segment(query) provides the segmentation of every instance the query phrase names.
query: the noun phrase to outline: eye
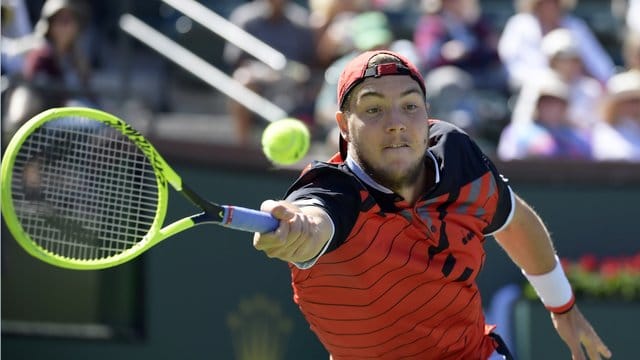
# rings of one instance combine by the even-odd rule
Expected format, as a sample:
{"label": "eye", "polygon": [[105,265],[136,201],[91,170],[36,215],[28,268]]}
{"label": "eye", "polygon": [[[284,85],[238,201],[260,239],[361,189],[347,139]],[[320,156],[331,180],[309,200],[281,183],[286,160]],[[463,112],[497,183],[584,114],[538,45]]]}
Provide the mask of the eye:
{"label": "eye", "polygon": [[365,111],[366,111],[367,114],[376,114],[380,112],[381,111],[381,107],[379,106],[369,106],[371,107],[367,107]]}
{"label": "eye", "polygon": [[408,112],[414,112],[418,110],[419,109],[419,105],[415,103],[407,103],[404,107],[404,109]]}

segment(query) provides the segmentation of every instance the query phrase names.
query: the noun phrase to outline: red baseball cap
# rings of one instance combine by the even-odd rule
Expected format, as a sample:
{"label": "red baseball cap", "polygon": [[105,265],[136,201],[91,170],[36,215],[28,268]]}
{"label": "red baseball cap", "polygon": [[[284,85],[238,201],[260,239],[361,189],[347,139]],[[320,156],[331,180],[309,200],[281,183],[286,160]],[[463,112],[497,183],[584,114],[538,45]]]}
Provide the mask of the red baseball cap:
{"label": "red baseball cap", "polygon": [[[419,85],[423,93],[426,96],[425,82],[417,67],[405,57],[395,52],[387,50],[365,51],[353,59],[346,65],[339,78],[337,92],[338,105],[341,108],[350,91],[367,78],[372,77],[378,77],[390,75],[407,75],[412,77]],[[381,54],[388,54],[398,59],[399,63],[385,63],[372,66],[369,66],[369,61],[375,56]],[[339,145],[340,143],[340,152],[342,159],[346,159],[347,149],[347,142],[340,134]]]}

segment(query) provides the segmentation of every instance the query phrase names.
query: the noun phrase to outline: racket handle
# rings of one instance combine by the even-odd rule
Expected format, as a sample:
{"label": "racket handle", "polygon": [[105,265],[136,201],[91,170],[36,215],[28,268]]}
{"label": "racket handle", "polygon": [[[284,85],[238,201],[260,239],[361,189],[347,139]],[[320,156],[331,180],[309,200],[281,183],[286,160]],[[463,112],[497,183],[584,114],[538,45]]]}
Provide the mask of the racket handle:
{"label": "racket handle", "polygon": [[221,207],[223,207],[225,214],[222,224],[226,227],[244,231],[264,233],[271,232],[277,229],[280,223],[279,221],[270,214],[266,212],[240,207],[224,205]]}

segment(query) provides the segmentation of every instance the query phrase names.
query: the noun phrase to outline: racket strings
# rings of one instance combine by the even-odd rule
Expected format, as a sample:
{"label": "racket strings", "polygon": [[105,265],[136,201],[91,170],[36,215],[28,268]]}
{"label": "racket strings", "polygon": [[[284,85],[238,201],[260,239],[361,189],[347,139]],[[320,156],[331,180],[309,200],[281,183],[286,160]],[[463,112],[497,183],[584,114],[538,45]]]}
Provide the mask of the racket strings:
{"label": "racket strings", "polygon": [[68,117],[51,121],[39,128],[24,142],[15,161],[12,188],[14,206],[23,228],[40,247],[59,256],[75,259],[88,260],[99,259],[119,255],[142,241],[154,222],[158,205],[158,191],[155,173],[146,156],[127,136],[99,122],[88,119]]}

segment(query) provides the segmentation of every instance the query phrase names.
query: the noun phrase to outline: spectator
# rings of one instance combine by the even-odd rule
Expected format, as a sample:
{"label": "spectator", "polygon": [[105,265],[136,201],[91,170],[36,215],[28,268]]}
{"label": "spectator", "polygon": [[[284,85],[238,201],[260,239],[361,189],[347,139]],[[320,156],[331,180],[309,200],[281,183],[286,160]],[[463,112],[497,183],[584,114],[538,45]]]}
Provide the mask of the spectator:
{"label": "spectator", "polygon": [[613,76],[607,84],[607,95],[603,103],[603,121],[597,124],[594,130],[593,136],[594,158],[598,160],[616,160],[640,162],[640,70],[630,70]]}
{"label": "spectator", "polygon": [[86,55],[78,45],[81,36],[87,20],[88,10],[85,3],[77,0],[47,0],[42,8],[40,17],[35,27],[35,37],[39,40],[37,45],[27,53],[22,73],[23,81],[13,89],[8,100],[6,119],[4,130],[10,133],[35,114],[47,108],[73,105],[96,106],[95,98],[90,89],[90,79],[91,67]]}
{"label": "spectator", "polygon": [[347,28],[344,33],[344,38],[339,42],[351,44],[351,50],[344,54],[327,67],[324,77],[324,81],[316,100],[315,111],[315,118],[317,123],[331,129],[335,129],[335,113],[338,107],[335,95],[336,91],[339,74],[344,65],[356,55],[360,51],[387,48],[391,43],[393,39],[393,35],[389,27],[387,18],[382,12],[366,12],[351,17]]}
{"label": "spectator", "polygon": [[628,29],[636,32],[640,32],[640,0],[628,0],[628,5],[625,17],[625,21]]}
{"label": "spectator", "polygon": [[[24,63],[24,56],[33,46],[37,44],[32,35],[32,25],[29,16],[28,10],[23,0],[3,0],[1,6],[0,18],[1,32],[0,60],[1,72],[1,76],[0,89],[1,93],[0,102],[0,109],[6,109],[7,100],[20,77]],[[3,126],[6,125],[3,118]]]}
{"label": "spectator", "polygon": [[542,50],[548,60],[551,71],[555,72],[569,87],[569,120],[576,126],[585,129],[591,128],[599,119],[597,106],[603,94],[603,88],[597,80],[585,74],[581,56],[580,58],[579,47],[570,31],[566,29],[560,28],[552,31],[545,35],[542,41]]}
{"label": "spectator", "polygon": [[619,19],[622,24],[621,28],[624,30],[640,32],[640,0],[611,0],[611,10],[614,16]]}
{"label": "spectator", "polygon": [[[280,52],[288,59],[312,67],[315,60],[315,44],[313,32],[309,25],[309,14],[306,9],[289,0],[254,0],[235,8],[229,17],[232,22]],[[245,86],[278,105],[293,116],[299,117],[310,122],[313,106],[301,107],[313,103],[311,99],[315,97],[315,91],[308,81],[307,77],[291,77],[276,71],[251,57],[233,44],[227,44],[224,50],[224,58],[234,70],[233,77]],[[248,109],[234,101],[230,101],[230,112],[235,122],[238,143],[245,146],[254,144],[255,115],[251,113],[260,109]]]}
{"label": "spectator", "polygon": [[508,125],[502,132],[498,146],[498,155],[501,160],[508,160],[535,158],[590,159],[591,149],[588,133],[572,124],[568,118],[569,101],[570,97],[568,86],[553,71],[538,75],[536,80],[525,83],[518,101],[531,101],[534,105],[528,118],[521,118]]}
{"label": "spectator", "polygon": [[443,66],[429,72],[425,79],[428,100],[430,105],[429,112],[430,117],[447,121],[459,127],[469,134],[477,139],[480,145],[484,145],[480,132],[481,122],[481,117],[478,110],[478,102],[474,95],[474,86],[472,77],[466,72],[455,66]]}
{"label": "spectator", "polygon": [[626,70],[636,70],[640,71],[640,31],[629,30],[625,34],[623,41],[622,52],[623,62]]}
{"label": "spectator", "polygon": [[506,90],[506,72],[500,61],[497,51],[497,46],[499,35],[482,15],[478,0],[422,0],[422,4],[425,14],[419,19],[414,32],[414,41],[422,66],[422,72],[426,74],[436,68],[443,66],[455,66],[471,75],[474,88],[486,88],[502,92]]}
{"label": "spectator", "polygon": [[527,80],[535,70],[548,68],[548,61],[542,50],[542,39],[548,33],[557,28],[565,28],[569,30],[575,39],[586,73],[604,84],[614,72],[614,63],[586,23],[571,12],[575,5],[575,1],[569,0],[517,0],[518,12],[509,18],[502,32],[498,46],[498,52],[507,69],[510,84],[516,92]]}
{"label": "spectator", "polygon": [[422,70],[427,84],[430,107],[430,116],[453,123],[477,139],[484,151],[493,152],[497,138],[507,119],[507,101],[508,91],[506,71],[501,63],[497,53],[497,43],[499,35],[483,14],[479,0],[420,0],[423,13],[418,20],[413,36]]}
{"label": "spectator", "polygon": [[354,46],[350,39],[350,22],[353,17],[362,12],[369,10],[370,4],[365,0],[346,1],[340,0],[309,0],[309,6],[311,11],[310,20],[311,25],[314,30],[317,40],[317,59],[321,67],[325,68],[342,56],[354,50]]}
{"label": "spectator", "polygon": [[2,28],[2,57],[0,63],[2,70],[2,74],[12,75],[21,72],[23,67],[24,55],[30,45],[29,36],[32,32],[32,26],[27,9],[23,0],[2,0],[1,22]]}

